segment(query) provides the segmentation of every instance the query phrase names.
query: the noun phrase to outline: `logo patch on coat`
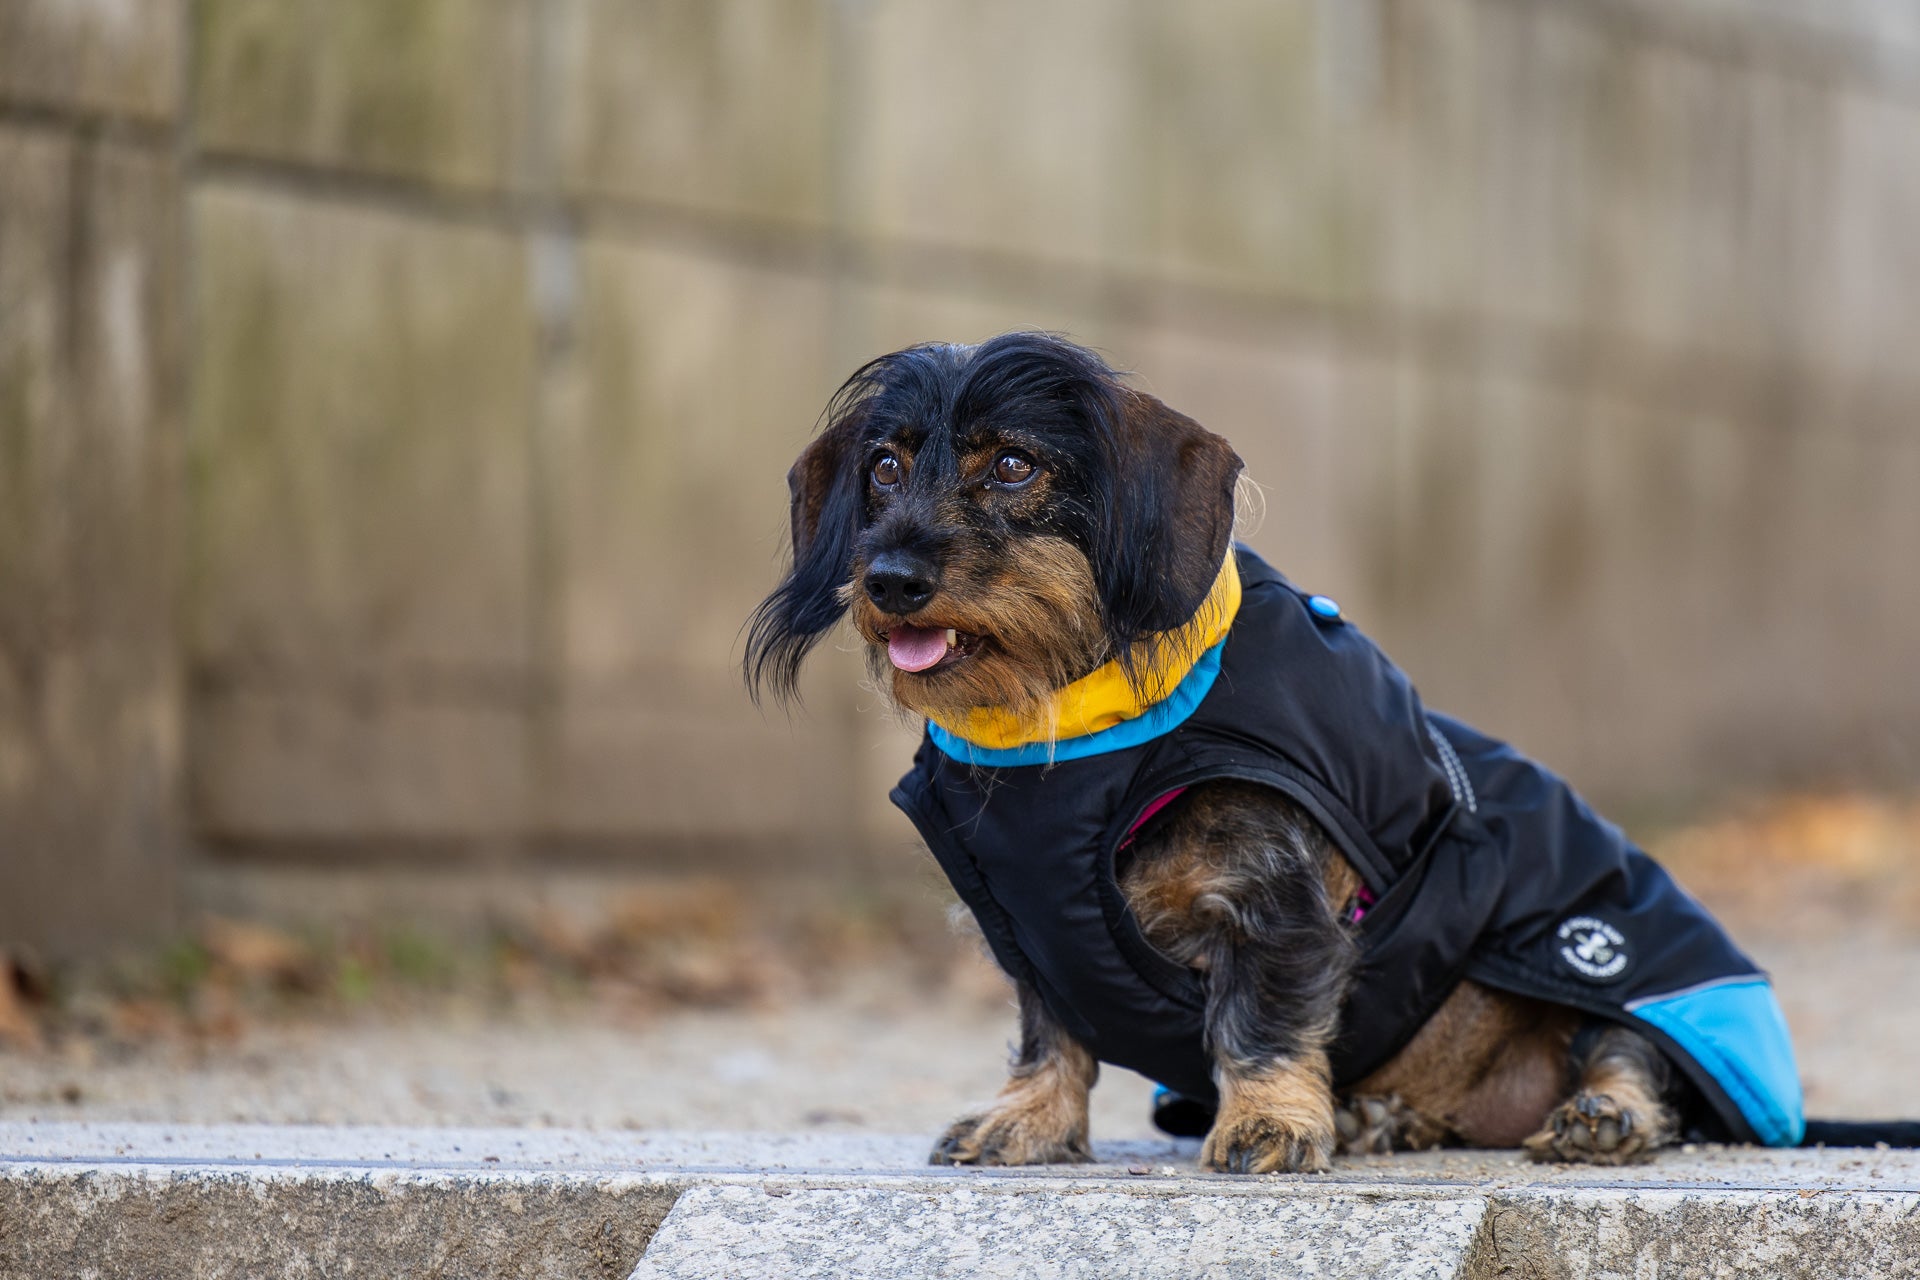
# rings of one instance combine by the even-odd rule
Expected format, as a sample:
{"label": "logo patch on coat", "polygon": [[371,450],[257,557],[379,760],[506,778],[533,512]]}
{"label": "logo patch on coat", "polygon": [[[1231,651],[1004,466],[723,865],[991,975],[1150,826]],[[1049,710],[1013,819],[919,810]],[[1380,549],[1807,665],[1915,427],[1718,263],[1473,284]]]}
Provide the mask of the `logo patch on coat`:
{"label": "logo patch on coat", "polygon": [[1559,954],[1563,962],[1576,973],[1592,981],[1602,982],[1611,980],[1623,973],[1629,962],[1624,936],[1610,924],[1591,917],[1579,916],[1567,919],[1558,928]]}

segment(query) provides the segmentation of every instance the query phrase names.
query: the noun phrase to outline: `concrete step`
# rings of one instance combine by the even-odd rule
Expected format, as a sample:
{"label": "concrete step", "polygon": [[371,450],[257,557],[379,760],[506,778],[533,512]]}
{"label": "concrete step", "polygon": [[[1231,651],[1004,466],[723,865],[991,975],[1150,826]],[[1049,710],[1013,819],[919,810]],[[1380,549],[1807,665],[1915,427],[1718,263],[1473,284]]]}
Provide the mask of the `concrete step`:
{"label": "concrete step", "polygon": [[1040,1190],[1031,1183],[932,1186],[922,1179],[919,1186],[777,1189],[736,1186],[694,1187],[682,1194],[632,1275],[634,1280],[730,1280],[744,1276],[819,1277],[987,1277],[1080,1276],[1122,1279],[1221,1276],[1405,1277],[1409,1280],[1450,1280],[1467,1274],[1488,1206],[1483,1196],[1382,1198],[1345,1191],[1286,1196],[1241,1193],[1147,1192],[1124,1185],[1077,1184]]}
{"label": "concrete step", "polygon": [[233,1278],[274,1276],[579,1277],[1029,1276],[1910,1277],[1920,1280],[1920,1153],[1840,1150],[1779,1153],[1721,1148],[1675,1151],[1637,1169],[1538,1168],[1505,1153],[1448,1153],[1341,1161],[1328,1176],[1235,1178],[1197,1172],[1192,1142],[1100,1145],[1098,1165],[1034,1170],[928,1169],[925,1137],[597,1133],[538,1130],[421,1130],[0,1123],[0,1280],[87,1275]]}

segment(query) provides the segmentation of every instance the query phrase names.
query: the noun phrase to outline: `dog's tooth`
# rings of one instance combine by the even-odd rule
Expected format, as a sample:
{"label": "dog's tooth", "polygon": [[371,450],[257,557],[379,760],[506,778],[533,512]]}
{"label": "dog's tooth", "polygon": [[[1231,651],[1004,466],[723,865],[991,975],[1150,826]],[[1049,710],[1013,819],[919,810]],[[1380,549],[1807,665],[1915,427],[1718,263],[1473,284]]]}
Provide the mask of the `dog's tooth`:
{"label": "dog's tooth", "polygon": [[945,634],[945,639],[948,647],[952,648],[957,646],[957,629],[953,628],[947,628]]}

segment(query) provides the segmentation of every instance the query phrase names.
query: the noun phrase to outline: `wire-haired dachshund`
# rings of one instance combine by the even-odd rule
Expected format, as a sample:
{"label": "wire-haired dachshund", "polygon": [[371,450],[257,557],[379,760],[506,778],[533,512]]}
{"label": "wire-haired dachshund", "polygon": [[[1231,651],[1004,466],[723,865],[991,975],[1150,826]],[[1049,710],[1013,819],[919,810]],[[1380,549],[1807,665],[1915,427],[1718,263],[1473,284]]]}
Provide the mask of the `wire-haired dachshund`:
{"label": "wire-haired dachshund", "polygon": [[[859,369],[830,404],[823,429],[790,470],[793,566],[750,620],[745,669],[751,687],[791,696],[804,656],[846,615],[863,639],[875,682],[952,749],[985,743],[970,776],[991,775],[992,744],[1042,753],[1034,794],[1076,785],[1060,759],[1083,724],[1062,724],[1061,691],[1092,687],[1122,703],[1100,725],[1147,719],[1221,642],[1208,610],[1225,599],[1240,460],[1226,441],[1126,383],[1094,353],[1050,334],[1011,333],[974,346],[926,344],[884,356]],[[1322,1171],[1335,1151],[1378,1152],[1445,1145],[1522,1146],[1538,1159],[1625,1163],[1673,1141],[1701,1100],[1662,1042],[1631,1022],[1450,973],[1394,1052],[1355,1079],[1337,1079],[1332,1053],[1367,953],[1362,921],[1375,899],[1367,870],[1304,794],[1244,776],[1213,776],[1160,797],[1107,856],[1125,906],[1123,922],[1198,992],[1195,1015],[1214,1090],[1199,1111],[1205,1167],[1228,1172]],[[1077,1009],[1023,960],[1017,940],[995,948],[1017,983],[1021,1032],[1008,1083],[992,1106],[958,1120],[934,1146],[935,1163],[1021,1164],[1089,1160],[1088,1099],[1101,1056]],[[1323,596],[1301,605],[1274,587],[1245,586],[1273,609],[1326,613]],[[1453,768],[1422,740],[1442,797]],[[1040,845],[1014,851],[1036,867],[1058,852]],[[1578,945],[1607,950],[1601,925]]]}

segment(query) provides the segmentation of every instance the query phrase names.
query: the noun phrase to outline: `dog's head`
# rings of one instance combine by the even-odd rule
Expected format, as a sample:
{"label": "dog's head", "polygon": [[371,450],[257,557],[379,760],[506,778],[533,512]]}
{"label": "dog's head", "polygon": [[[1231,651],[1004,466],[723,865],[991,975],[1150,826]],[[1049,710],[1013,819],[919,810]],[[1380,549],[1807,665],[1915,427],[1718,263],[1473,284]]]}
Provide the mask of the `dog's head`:
{"label": "dog's head", "polygon": [[1224,440],[1127,384],[1093,352],[1052,335],[1019,331],[973,346],[921,345],[881,357],[856,372],[831,401],[822,431],[790,470],[793,567],[750,620],[745,668],[750,687],[791,696],[802,659],[847,610],[867,643],[875,676],[902,707],[923,713],[956,713],[985,706],[1027,711],[1061,687],[1116,657],[1128,670],[1198,610],[1216,580],[1231,534],[1239,458]]}

